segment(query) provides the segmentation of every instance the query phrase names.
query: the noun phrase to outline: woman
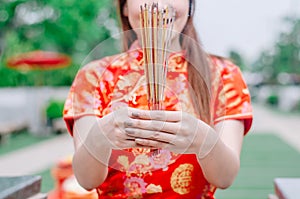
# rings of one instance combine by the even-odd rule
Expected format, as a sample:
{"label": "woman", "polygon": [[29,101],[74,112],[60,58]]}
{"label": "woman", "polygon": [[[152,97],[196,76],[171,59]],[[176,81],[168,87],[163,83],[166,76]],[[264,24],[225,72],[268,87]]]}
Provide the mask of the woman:
{"label": "woman", "polygon": [[176,52],[170,55],[168,62],[167,88],[165,94],[165,111],[147,111],[147,95],[143,73],[143,53],[140,47],[139,19],[140,5],[153,3],[147,0],[119,0],[118,5],[122,28],[130,34],[125,33],[126,37],[124,44],[127,52],[92,62],[81,69],[75,79],[65,106],[64,117],[69,130],[73,136],[76,149],[73,160],[73,167],[76,178],[81,185],[88,190],[96,188],[100,198],[212,198],[217,187],[223,189],[230,186],[237,175],[240,165],[240,154],[243,137],[249,130],[252,122],[252,116],[249,92],[238,67],[228,60],[214,56],[208,56],[198,44],[197,36],[193,24],[193,17],[195,5],[195,0],[170,1],[172,0],[157,1],[160,6],[170,5],[176,10],[176,18],[174,26],[175,32],[182,33],[173,35],[170,49]]}

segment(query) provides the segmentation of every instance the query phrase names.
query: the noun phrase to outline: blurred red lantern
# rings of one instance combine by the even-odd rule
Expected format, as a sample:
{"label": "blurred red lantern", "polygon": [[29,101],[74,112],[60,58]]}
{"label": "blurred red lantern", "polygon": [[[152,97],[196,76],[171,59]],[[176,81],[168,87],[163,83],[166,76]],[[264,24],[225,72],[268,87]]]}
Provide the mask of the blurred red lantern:
{"label": "blurred red lantern", "polygon": [[71,62],[71,60],[69,56],[59,53],[55,52],[45,51],[37,50],[39,51],[33,51],[19,54],[11,57],[7,59],[7,66],[14,69],[23,71],[36,70],[49,70],[63,68],[69,66]]}

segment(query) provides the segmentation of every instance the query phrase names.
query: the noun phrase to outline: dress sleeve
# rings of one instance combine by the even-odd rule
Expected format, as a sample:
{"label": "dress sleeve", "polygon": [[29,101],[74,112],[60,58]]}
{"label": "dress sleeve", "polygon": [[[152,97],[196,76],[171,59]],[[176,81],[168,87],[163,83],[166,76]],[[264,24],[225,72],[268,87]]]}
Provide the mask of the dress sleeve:
{"label": "dress sleeve", "polygon": [[105,70],[105,65],[104,61],[94,61],[80,69],[75,78],[70,89],[68,96],[65,102],[63,113],[63,117],[66,124],[68,130],[71,135],[73,135],[73,130],[74,120],[83,116],[91,115],[101,117],[103,116],[104,110],[107,106],[108,102],[107,98],[109,90],[109,82],[104,81],[110,73]]}
{"label": "dress sleeve", "polygon": [[219,69],[219,79],[217,88],[214,106],[214,122],[217,123],[221,121],[230,119],[243,120],[245,126],[244,135],[250,130],[252,123],[252,117],[253,119],[251,100],[249,90],[245,82],[239,67],[234,64],[230,60],[220,59],[213,61]]}

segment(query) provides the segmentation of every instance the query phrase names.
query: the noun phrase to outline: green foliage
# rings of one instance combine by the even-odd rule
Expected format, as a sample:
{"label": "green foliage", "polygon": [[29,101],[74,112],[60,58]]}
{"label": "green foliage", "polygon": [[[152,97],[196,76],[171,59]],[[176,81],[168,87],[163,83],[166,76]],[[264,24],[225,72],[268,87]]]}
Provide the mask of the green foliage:
{"label": "green foliage", "polygon": [[[48,85],[55,86],[66,85],[70,85],[77,71],[81,65],[84,59],[97,44],[111,37],[111,35],[116,33],[112,31],[116,23],[116,15],[114,6],[110,0],[91,0],[87,1],[67,0],[62,1],[58,0],[25,0],[10,1],[6,0],[0,4],[0,86],[19,86]],[[72,59],[72,64],[69,68],[50,71],[29,71],[25,72],[12,70],[7,68],[6,63],[7,58],[22,52],[27,52],[33,50],[43,50],[60,52],[69,55]],[[118,50],[111,44],[109,51],[113,53]],[[108,20],[115,22],[108,24],[104,22]],[[98,54],[99,58],[105,55]]]}
{"label": "green foliage", "polygon": [[267,102],[268,104],[273,106],[277,106],[279,102],[279,99],[277,95],[273,94],[269,96],[268,95]]}
{"label": "green foliage", "polygon": [[277,83],[277,76],[281,73],[296,74],[300,74],[300,36],[299,38],[300,32],[300,19],[294,18],[286,18],[285,21],[290,27],[289,31],[281,33],[277,41],[271,49],[263,51],[257,60],[254,64],[254,72],[263,72],[266,77],[267,77],[269,82]]}
{"label": "green foliage", "polygon": [[52,100],[51,100],[47,106],[46,109],[46,115],[48,119],[53,119],[62,117],[63,115],[64,101]]}

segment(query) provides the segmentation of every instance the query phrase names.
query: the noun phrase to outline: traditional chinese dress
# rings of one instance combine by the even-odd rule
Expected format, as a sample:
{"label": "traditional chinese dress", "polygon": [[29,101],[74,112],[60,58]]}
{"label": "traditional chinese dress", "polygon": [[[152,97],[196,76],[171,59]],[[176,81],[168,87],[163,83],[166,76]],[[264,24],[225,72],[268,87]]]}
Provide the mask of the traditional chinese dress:
{"label": "traditional chinese dress", "polygon": [[[209,183],[205,178],[195,155],[191,154],[176,154],[167,150],[161,149],[154,152],[147,149],[135,148],[126,150],[113,150],[110,160],[108,175],[105,181],[97,189],[100,198],[160,198],[213,199],[216,188]],[[79,71],[74,81],[65,104],[64,117],[69,131],[72,135],[74,119],[89,115],[101,117],[121,107],[128,106],[141,109],[148,109],[146,84],[143,67],[143,52],[135,42],[128,52],[108,57],[89,63]],[[210,55],[209,59],[212,65],[212,97],[214,121],[216,123],[228,119],[244,120],[245,126],[245,134],[249,131],[252,121],[252,110],[249,92],[238,67],[229,60]],[[181,110],[195,115],[192,105],[188,87],[187,74],[187,63],[183,51],[170,54],[168,68],[164,105],[166,110]]]}

